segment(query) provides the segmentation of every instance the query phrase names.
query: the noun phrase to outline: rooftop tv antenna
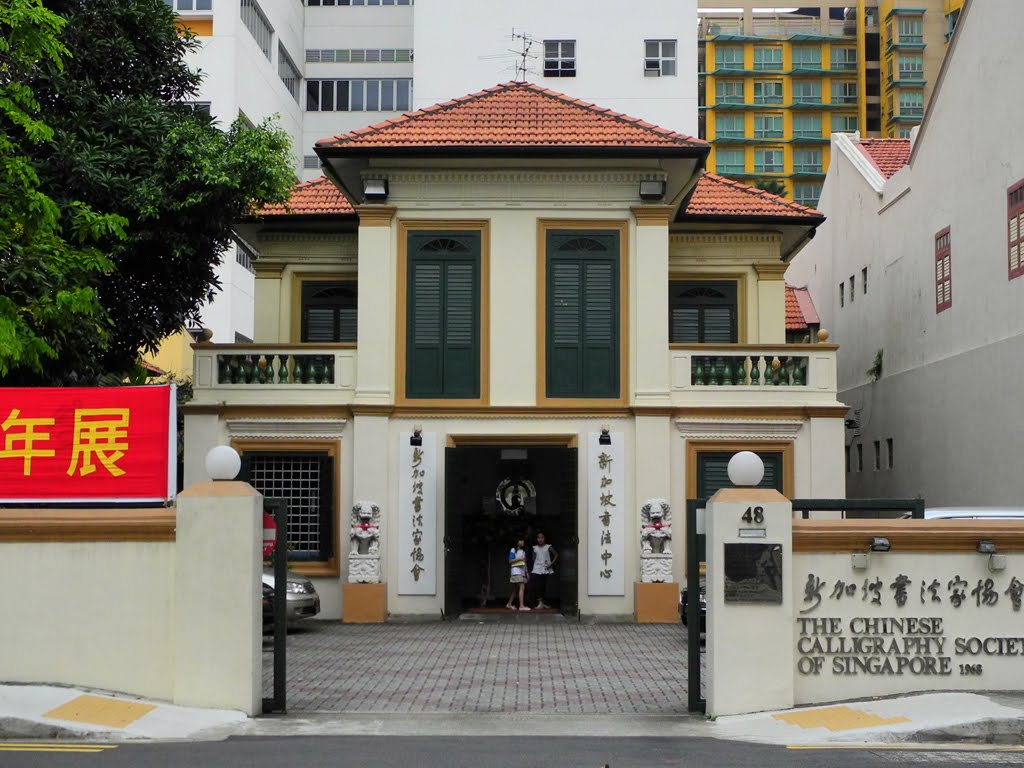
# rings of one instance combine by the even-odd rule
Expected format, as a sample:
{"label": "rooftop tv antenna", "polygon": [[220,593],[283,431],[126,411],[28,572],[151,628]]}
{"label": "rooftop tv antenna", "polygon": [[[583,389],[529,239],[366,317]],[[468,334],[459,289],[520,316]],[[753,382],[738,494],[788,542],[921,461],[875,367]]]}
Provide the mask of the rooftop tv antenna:
{"label": "rooftop tv antenna", "polygon": [[527,78],[528,67],[527,60],[536,57],[531,56],[530,52],[531,48],[537,41],[524,32],[518,32],[513,28],[511,37],[514,43],[518,46],[518,50],[511,50],[517,56],[515,79],[516,82],[524,82]]}

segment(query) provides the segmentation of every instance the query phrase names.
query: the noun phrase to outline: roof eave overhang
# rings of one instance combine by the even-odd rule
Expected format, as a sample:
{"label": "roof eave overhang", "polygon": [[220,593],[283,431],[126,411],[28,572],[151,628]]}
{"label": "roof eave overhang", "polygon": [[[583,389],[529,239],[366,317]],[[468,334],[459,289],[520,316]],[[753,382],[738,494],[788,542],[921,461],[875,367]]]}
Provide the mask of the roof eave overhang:
{"label": "roof eave overhang", "polygon": [[666,158],[707,158],[711,146],[679,146],[633,147],[606,146],[596,147],[562,146],[455,146],[443,145],[392,147],[326,146],[317,145],[314,150],[321,159],[420,158],[473,158],[477,157],[498,158],[586,158],[605,159],[618,157],[651,159]]}
{"label": "roof eave overhang", "polygon": [[673,223],[678,224],[696,223],[725,224],[741,224],[746,225],[755,224],[817,227],[825,221],[825,216],[807,217],[751,215],[747,216],[729,215],[694,214],[681,213]]}

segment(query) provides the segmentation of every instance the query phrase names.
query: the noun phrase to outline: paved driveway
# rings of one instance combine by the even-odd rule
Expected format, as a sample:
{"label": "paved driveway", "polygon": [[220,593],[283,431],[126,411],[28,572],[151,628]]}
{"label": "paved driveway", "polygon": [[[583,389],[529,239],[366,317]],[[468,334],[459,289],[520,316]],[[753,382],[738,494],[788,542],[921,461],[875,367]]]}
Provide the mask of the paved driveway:
{"label": "paved driveway", "polygon": [[[291,712],[423,713],[434,712],[510,712],[584,714],[685,714],[687,697],[685,628],[680,625],[590,624],[507,624],[460,621],[417,624],[350,625],[334,622],[310,622],[308,627],[288,633],[288,705]],[[264,647],[264,684],[269,696],[271,655],[269,642]]]}

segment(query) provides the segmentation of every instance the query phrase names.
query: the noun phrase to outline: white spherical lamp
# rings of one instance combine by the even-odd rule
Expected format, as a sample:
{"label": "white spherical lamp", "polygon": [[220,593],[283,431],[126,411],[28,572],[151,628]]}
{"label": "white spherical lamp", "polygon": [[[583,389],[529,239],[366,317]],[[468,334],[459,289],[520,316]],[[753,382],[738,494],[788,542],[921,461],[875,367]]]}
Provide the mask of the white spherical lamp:
{"label": "white spherical lamp", "polygon": [[738,487],[755,487],[762,481],[764,474],[764,463],[756,453],[749,451],[742,451],[735,454],[728,463],[728,475],[731,482]]}
{"label": "white spherical lamp", "polygon": [[219,445],[210,449],[205,458],[205,468],[209,476],[214,480],[225,481],[234,480],[241,468],[241,462],[238,452],[229,446]]}

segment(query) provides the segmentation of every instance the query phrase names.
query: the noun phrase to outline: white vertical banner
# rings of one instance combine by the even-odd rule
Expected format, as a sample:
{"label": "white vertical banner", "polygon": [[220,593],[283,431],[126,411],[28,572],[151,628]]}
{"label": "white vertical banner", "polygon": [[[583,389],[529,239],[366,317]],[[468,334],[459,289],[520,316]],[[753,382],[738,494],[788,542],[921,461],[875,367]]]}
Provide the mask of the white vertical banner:
{"label": "white vertical banner", "polygon": [[398,595],[436,595],[437,585],[436,540],[437,498],[436,487],[437,465],[436,436],[431,433],[420,433],[421,445],[413,445],[413,433],[405,432],[400,434],[399,485],[397,520],[398,524]]}
{"label": "white vertical banner", "polygon": [[592,432],[588,434],[587,484],[588,488],[587,526],[588,532],[588,595],[625,596],[625,520],[627,515],[624,458],[624,435],[620,432],[608,434],[609,444],[601,445],[601,433]]}

